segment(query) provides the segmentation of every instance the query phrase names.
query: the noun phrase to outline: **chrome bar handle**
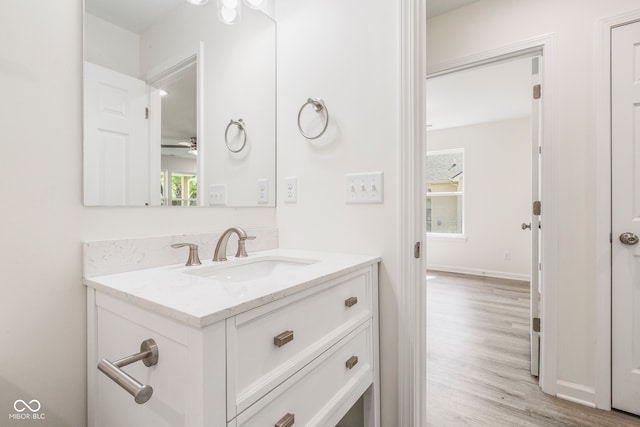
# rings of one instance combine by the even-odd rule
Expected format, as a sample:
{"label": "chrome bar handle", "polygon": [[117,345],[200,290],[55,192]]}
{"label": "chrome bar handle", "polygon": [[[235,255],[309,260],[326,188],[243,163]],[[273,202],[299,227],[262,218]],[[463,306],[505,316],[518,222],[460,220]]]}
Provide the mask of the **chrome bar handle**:
{"label": "chrome bar handle", "polygon": [[288,413],[278,421],[275,425],[275,427],[290,427],[294,425],[295,421],[295,414],[289,413]]}
{"label": "chrome bar handle", "polygon": [[357,365],[358,361],[358,357],[356,356],[352,356],[345,362],[345,366],[349,369],[352,369]]}
{"label": "chrome bar handle", "polygon": [[355,297],[351,297],[345,300],[345,307],[349,308],[357,304],[358,302],[358,298],[354,296]]}
{"label": "chrome bar handle", "polygon": [[294,337],[294,332],[292,331],[285,331],[281,333],[274,337],[274,345],[278,347],[282,347],[283,346],[289,342],[293,341]]}
{"label": "chrome bar handle", "polygon": [[119,368],[121,368],[141,360],[148,367],[152,366],[157,364],[159,355],[156,342],[152,339],[147,339],[141,343],[140,352],[112,362],[103,358],[98,364],[97,368],[133,396],[136,403],[141,404],[146,403],[151,397],[153,393],[153,388],[149,385],[144,385]]}

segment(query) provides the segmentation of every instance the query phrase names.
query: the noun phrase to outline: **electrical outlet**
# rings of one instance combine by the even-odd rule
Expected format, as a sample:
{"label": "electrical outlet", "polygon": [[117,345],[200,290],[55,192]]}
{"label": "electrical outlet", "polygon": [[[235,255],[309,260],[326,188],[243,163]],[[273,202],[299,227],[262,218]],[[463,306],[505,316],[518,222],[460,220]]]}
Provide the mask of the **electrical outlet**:
{"label": "electrical outlet", "polygon": [[226,184],[215,184],[208,186],[208,199],[209,205],[226,205]]}
{"label": "electrical outlet", "polygon": [[373,172],[371,173],[349,174],[345,175],[345,203],[350,204],[379,204],[383,203],[383,172]]}
{"label": "electrical outlet", "polygon": [[297,203],[297,178],[294,176],[290,177],[284,177],[284,201],[287,203]]}
{"label": "electrical outlet", "polygon": [[258,179],[257,182],[257,202],[260,204],[267,204],[269,199],[268,190],[268,180],[266,179]]}

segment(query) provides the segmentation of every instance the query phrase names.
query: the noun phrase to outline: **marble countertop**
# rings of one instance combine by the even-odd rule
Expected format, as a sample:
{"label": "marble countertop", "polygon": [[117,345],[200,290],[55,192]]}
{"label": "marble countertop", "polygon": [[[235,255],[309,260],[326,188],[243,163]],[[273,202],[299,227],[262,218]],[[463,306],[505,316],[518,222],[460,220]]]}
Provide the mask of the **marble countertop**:
{"label": "marble countertop", "polygon": [[[196,327],[202,327],[270,302],[304,290],[323,282],[381,261],[379,257],[347,254],[278,249],[264,251],[249,253],[249,257],[237,259],[233,256],[224,262],[202,261],[202,265],[187,267],[183,264],[144,269],[130,272],[84,278],[84,284],[89,287],[116,297],[148,310]],[[269,276],[256,279],[237,282],[223,281],[205,277],[199,274],[222,266],[227,267],[237,266],[255,260],[272,258],[314,261],[285,273],[275,273]]]}

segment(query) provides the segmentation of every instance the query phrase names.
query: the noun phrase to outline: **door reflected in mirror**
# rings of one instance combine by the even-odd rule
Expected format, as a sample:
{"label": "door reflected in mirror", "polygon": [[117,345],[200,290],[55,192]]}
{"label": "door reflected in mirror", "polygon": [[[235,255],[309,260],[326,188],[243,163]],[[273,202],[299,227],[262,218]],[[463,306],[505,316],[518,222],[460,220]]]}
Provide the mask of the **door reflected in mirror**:
{"label": "door reflected in mirror", "polygon": [[83,148],[84,156],[84,204],[90,206],[275,206],[276,104],[276,59],[275,54],[276,24],[264,11],[244,8],[241,21],[230,26],[218,21],[216,1],[197,6],[184,0],[85,0]]}

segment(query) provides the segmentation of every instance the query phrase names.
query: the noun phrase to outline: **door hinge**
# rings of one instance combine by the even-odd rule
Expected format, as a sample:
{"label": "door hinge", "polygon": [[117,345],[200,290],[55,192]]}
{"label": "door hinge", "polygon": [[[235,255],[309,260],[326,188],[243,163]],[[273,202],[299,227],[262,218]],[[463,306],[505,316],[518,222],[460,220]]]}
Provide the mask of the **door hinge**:
{"label": "door hinge", "polygon": [[149,119],[149,108],[147,107],[145,107],[145,119]]}
{"label": "door hinge", "polygon": [[534,201],[533,204],[533,214],[536,215],[541,215],[541,202],[539,201]]}
{"label": "door hinge", "polygon": [[420,243],[419,241],[414,244],[414,257],[416,258],[420,258],[421,256],[421,241]]}
{"label": "door hinge", "polygon": [[609,239],[611,244],[613,240],[612,237],[612,232],[610,232],[610,237],[609,235],[610,238]]}
{"label": "door hinge", "polygon": [[541,97],[541,86],[540,84],[533,86],[533,99],[540,99]]}
{"label": "door hinge", "polygon": [[542,153],[542,149],[540,145],[538,148],[538,153],[541,154]]}
{"label": "door hinge", "polygon": [[541,332],[541,319],[537,317],[535,318],[533,318],[533,331],[538,333]]}

